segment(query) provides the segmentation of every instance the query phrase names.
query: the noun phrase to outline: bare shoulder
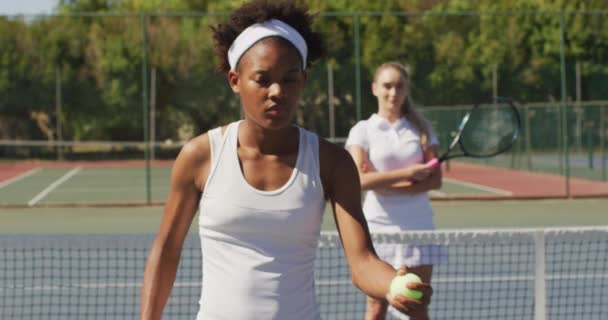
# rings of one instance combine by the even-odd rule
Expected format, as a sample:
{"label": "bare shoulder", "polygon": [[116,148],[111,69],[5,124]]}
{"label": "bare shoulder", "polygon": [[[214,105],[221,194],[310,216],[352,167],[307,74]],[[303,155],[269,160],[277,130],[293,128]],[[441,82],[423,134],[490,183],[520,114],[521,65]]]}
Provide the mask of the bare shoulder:
{"label": "bare shoulder", "polygon": [[[210,160],[211,154],[211,149],[209,131],[193,138],[185,144],[180,151],[180,155],[184,154],[183,155],[185,161],[191,161],[195,163],[198,163]],[[223,135],[228,126],[224,126],[220,128]]]}
{"label": "bare shoulder", "polygon": [[319,156],[321,176],[324,186],[328,191],[333,189],[335,179],[339,180],[346,175],[357,175],[358,172],[351,156],[347,150],[340,146],[332,143],[319,137]]}
{"label": "bare shoulder", "polygon": [[192,139],[185,144],[180,151],[176,159],[173,170],[173,177],[182,181],[190,183],[194,182],[197,188],[202,191],[205,184],[211,168],[211,151],[210,138],[208,133],[204,133]]}
{"label": "bare shoulder", "polygon": [[195,166],[202,163],[206,161],[210,158],[211,152],[210,141],[208,133],[204,133],[192,139],[183,145],[180,151],[176,161],[182,164],[194,165]]}
{"label": "bare shoulder", "polygon": [[319,138],[319,155],[321,163],[321,166],[330,167],[334,167],[343,161],[347,161],[351,159],[350,155],[345,148],[330,142],[322,138]]}

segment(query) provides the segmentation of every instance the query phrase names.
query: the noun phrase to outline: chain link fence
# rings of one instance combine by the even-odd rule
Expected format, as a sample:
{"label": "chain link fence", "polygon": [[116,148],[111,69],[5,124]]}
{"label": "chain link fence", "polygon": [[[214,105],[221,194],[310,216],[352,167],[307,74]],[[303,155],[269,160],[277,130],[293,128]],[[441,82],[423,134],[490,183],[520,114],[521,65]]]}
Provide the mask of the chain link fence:
{"label": "chain link fence", "polygon": [[[334,141],[343,141],[352,125],[376,112],[376,102],[370,88],[375,67],[386,61],[397,61],[407,65],[411,76],[411,97],[432,123],[443,145],[447,145],[460,118],[473,103],[497,95],[510,97],[518,101],[523,117],[523,135],[510,154],[481,162],[485,164],[520,170],[547,172],[563,176],[566,195],[570,176],[606,182],[606,150],[608,95],[605,84],[608,78],[608,11],[514,11],[492,12],[321,12],[314,27],[326,35],[327,57],[310,67],[307,86],[295,119],[298,124]],[[241,118],[240,103],[228,86],[226,76],[216,72],[210,26],[227,18],[224,14],[187,13],[183,14],[84,14],[19,17],[0,17],[1,72],[0,77],[0,155],[3,159],[90,160],[138,159],[145,160],[172,159],[185,141],[212,128]]]}

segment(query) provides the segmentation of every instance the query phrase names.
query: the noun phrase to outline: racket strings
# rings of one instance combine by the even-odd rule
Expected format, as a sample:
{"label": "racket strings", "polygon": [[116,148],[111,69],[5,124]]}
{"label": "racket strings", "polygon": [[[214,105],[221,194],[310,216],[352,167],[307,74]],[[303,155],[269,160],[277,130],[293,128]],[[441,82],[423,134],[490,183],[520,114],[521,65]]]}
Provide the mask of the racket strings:
{"label": "racket strings", "polygon": [[476,156],[490,156],[501,152],[509,148],[514,142],[519,130],[519,121],[515,109],[509,104],[494,104],[477,107],[470,115],[470,117],[462,133],[460,141],[462,147],[466,153]]}

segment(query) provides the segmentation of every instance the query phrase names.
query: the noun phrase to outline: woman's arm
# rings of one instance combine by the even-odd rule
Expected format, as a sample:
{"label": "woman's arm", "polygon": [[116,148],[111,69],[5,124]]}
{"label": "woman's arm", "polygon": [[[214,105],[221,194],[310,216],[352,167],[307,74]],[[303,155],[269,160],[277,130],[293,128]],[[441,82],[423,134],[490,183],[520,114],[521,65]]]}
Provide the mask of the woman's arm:
{"label": "woman's arm", "polygon": [[430,166],[423,164],[418,164],[395,170],[383,172],[379,172],[369,169],[368,158],[367,152],[357,145],[350,145],[348,149],[359,173],[361,185],[361,189],[365,191],[370,190],[386,188],[391,188],[393,185],[405,182],[411,180],[421,180],[425,178],[431,173],[432,169]]}
{"label": "woman's arm", "polygon": [[173,166],[170,190],[158,233],[154,242],[145,267],[141,297],[141,319],[161,319],[162,312],[174,283],[183,243],[197,209],[203,185],[209,170],[209,149],[208,136],[204,135],[190,142],[183,147]]}
{"label": "woman's arm", "polygon": [[[392,194],[414,194],[442,188],[442,172],[440,166],[431,171],[427,178],[419,181],[401,181],[393,184],[386,188],[375,190],[381,193]],[[436,145],[432,145],[425,151],[424,158],[425,163],[434,158],[438,157],[438,150]]]}
{"label": "woman's arm", "polygon": [[420,284],[415,290],[421,290],[425,298],[419,301],[400,296],[395,299],[386,295],[389,291],[390,283],[397,273],[390,265],[378,258],[374,250],[364,215],[361,206],[361,190],[356,167],[351,157],[342,149],[325,145],[321,149],[322,177],[324,177],[324,184],[332,207],[337,228],[340,235],[345,253],[351,272],[353,284],[367,295],[381,299],[388,299],[389,303],[408,315],[415,315],[423,311],[428,304],[427,298],[433,293],[429,284]]}

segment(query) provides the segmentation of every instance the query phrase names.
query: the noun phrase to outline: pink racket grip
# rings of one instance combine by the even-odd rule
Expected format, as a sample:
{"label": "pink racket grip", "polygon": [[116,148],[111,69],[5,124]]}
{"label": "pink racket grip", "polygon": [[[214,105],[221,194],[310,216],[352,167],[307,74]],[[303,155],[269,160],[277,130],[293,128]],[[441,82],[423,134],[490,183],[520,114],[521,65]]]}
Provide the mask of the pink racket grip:
{"label": "pink racket grip", "polygon": [[437,168],[440,164],[439,159],[435,158],[434,158],[430,160],[425,164],[432,166],[430,167],[434,168]]}

